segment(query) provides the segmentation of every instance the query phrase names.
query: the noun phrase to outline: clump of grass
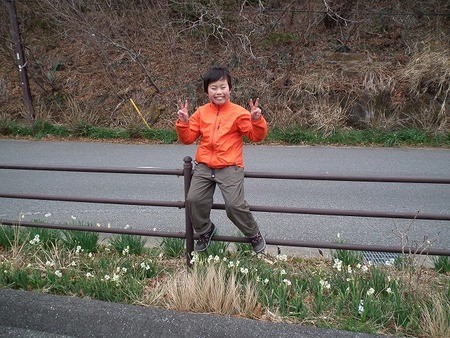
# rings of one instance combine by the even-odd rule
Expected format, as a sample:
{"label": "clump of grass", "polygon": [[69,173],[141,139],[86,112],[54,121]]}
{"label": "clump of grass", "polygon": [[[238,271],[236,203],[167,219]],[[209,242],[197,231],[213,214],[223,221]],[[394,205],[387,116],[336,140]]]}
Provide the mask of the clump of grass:
{"label": "clump of grass", "polygon": [[42,243],[43,247],[47,249],[52,247],[58,243],[62,239],[61,234],[62,233],[58,230],[43,228],[29,228],[28,231],[28,237],[31,238],[31,241],[38,239],[38,242]]}
{"label": "clump of grass", "polygon": [[2,135],[7,135],[23,137],[29,136],[33,136],[34,134],[32,129],[25,125],[12,120],[6,119],[2,118],[4,119],[0,119],[0,131]]}
{"label": "clump of grass", "polygon": [[[96,252],[98,244],[99,239],[99,235],[97,232],[83,231],[77,231],[64,230],[62,233],[62,240],[66,248],[70,250],[75,249],[79,247],[88,252]],[[92,224],[88,223],[86,226],[92,227]]]}
{"label": "clump of grass", "polygon": [[1,227],[0,232],[0,248],[3,247],[10,251],[10,259],[9,264],[16,264],[17,261],[19,264],[23,261],[22,256],[22,252],[28,239],[28,235],[23,229],[18,226],[5,226],[0,224]]}
{"label": "clump of grass", "polygon": [[448,70],[450,67],[450,54],[447,48],[430,43],[426,43],[421,49],[416,52],[414,56],[404,69],[402,70],[400,78],[408,83],[409,90],[413,96],[420,96],[428,92],[434,94],[436,98],[439,97],[446,98],[450,91],[450,74]]}
{"label": "clump of grass", "polygon": [[50,135],[60,137],[66,137],[70,135],[70,131],[67,127],[57,124],[53,124],[47,121],[41,120],[36,120],[33,125],[32,128],[33,134],[36,135],[36,138],[40,139],[46,136],[46,135]]}
{"label": "clump of grass", "polygon": [[432,259],[434,266],[435,270],[440,273],[445,274],[449,273],[450,271],[450,257],[446,256],[436,256],[438,257],[433,257]]}
{"label": "clump of grass", "polygon": [[346,107],[339,102],[334,102],[327,98],[322,98],[317,100],[310,110],[309,114],[309,118],[311,126],[314,130],[320,132],[325,138],[333,134],[337,130],[342,129],[345,127],[347,116]]}
{"label": "clump of grass", "polygon": [[143,253],[146,243],[146,239],[141,237],[142,236],[123,234],[118,235],[110,238],[109,242],[115,251],[127,254],[129,253],[139,255]]}
{"label": "clump of grass", "polygon": [[[363,263],[364,259],[362,252],[358,251],[350,250],[337,249],[339,250],[331,250],[331,255],[335,261],[340,261],[345,266],[355,266]],[[346,242],[341,238],[340,234],[337,235],[337,241],[335,242],[343,244]]]}
{"label": "clump of grass", "polygon": [[164,238],[164,239],[160,241],[159,246],[165,256],[171,258],[175,258],[182,257],[185,253],[185,240],[177,238]]}
{"label": "clump of grass", "polygon": [[423,309],[421,315],[420,326],[422,331],[429,337],[450,337],[450,317],[448,312],[448,308],[449,298],[440,294],[433,294],[432,296],[421,302],[420,307]]}
{"label": "clump of grass", "polygon": [[243,315],[253,313],[258,304],[258,299],[257,292],[250,282],[240,283],[234,271],[230,271],[221,265],[217,266],[211,265],[195,265],[192,271],[181,271],[172,276],[164,286],[161,291],[164,295],[164,304],[166,308],[184,311],[188,311],[212,313],[220,313],[226,315]]}
{"label": "clump of grass", "polygon": [[26,240],[23,236],[19,237],[17,233],[19,229],[18,227],[15,227],[7,225],[1,225],[0,228],[0,247],[10,248],[17,242],[21,244]]}
{"label": "clump of grass", "polygon": [[175,130],[159,129],[150,129],[146,128],[148,129],[142,129],[137,135],[137,137],[141,137],[145,139],[156,141],[160,141],[165,144],[171,144],[177,141],[178,137]]}
{"label": "clump of grass", "polygon": [[202,253],[203,256],[207,256],[206,255],[210,256],[214,256],[218,255],[222,256],[226,255],[228,251],[229,243],[217,241],[212,241],[210,245],[205,252]]}

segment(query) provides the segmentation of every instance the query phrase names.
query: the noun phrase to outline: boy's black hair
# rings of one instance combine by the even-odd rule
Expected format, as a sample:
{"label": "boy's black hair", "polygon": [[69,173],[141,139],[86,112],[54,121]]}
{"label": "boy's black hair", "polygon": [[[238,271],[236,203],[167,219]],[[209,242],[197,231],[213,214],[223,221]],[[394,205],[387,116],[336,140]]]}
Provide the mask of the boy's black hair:
{"label": "boy's black hair", "polygon": [[226,79],[229,87],[231,91],[232,85],[231,76],[227,68],[221,67],[214,67],[210,69],[209,69],[205,75],[203,77],[203,85],[205,93],[209,92],[208,91],[208,87],[210,83],[215,82],[222,79]]}

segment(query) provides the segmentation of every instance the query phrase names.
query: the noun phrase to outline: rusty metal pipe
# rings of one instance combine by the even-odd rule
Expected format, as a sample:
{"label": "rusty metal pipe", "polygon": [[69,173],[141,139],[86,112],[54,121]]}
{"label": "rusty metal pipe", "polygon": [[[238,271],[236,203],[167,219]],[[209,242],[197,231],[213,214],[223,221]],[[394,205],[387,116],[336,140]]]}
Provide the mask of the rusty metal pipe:
{"label": "rusty metal pipe", "polygon": [[0,169],[13,170],[20,170],[43,171],[75,172],[98,173],[126,174],[161,175],[168,175],[183,176],[183,170],[179,169],[163,169],[141,168],[128,168],[124,167],[120,168],[106,167],[71,167],[73,166],[60,167],[41,165],[16,165],[0,164]]}
{"label": "rusty metal pipe", "polygon": [[[450,214],[410,212],[396,212],[353,210],[323,209],[273,206],[260,206],[249,206],[252,211],[262,212],[302,214],[334,216],[416,219],[450,221]],[[190,254],[193,250],[194,240],[199,236],[194,234],[187,211],[185,211],[186,232],[173,233],[169,232],[94,227],[14,221],[0,221],[4,225],[49,228],[55,229],[99,232],[103,233],[126,234],[155,237],[186,239],[186,255],[188,267],[190,263]],[[0,169],[13,170],[30,170],[76,172],[123,174],[136,174],[169,175],[184,176],[184,190],[186,199],[192,176],[192,159],[188,155],[184,160],[183,170],[135,168],[104,168],[82,167],[63,167],[24,165],[12,165],[0,164]],[[276,179],[309,180],[398,183],[431,184],[450,184],[450,178],[444,177],[383,177],[316,175],[250,172],[246,172],[244,176],[253,178]],[[401,247],[305,241],[273,239],[266,239],[268,245],[318,248],[342,250],[372,251],[385,252],[450,256],[450,250],[416,247]],[[0,193],[0,197],[6,198],[29,199],[88,203],[115,204],[185,208],[185,201],[157,201],[126,199],[119,199],[71,196],[54,196],[35,194]],[[245,237],[215,236],[213,240],[245,243],[250,241]],[[224,204],[214,204],[213,209],[225,209]]]}
{"label": "rusty metal pipe", "polygon": [[108,204],[129,205],[148,206],[167,207],[171,207],[184,208],[184,201],[163,201],[147,200],[125,199],[99,198],[91,197],[69,196],[44,195],[36,194],[27,194],[5,193],[0,193],[0,197],[6,198],[23,199],[31,199],[42,200],[57,201],[74,202],[91,203]]}

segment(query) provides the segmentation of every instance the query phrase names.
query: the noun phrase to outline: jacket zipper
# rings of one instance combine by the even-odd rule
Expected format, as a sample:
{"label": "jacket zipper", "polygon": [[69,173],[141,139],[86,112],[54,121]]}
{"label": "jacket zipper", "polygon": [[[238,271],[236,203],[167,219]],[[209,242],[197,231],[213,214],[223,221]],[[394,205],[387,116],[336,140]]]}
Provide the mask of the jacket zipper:
{"label": "jacket zipper", "polygon": [[210,163],[212,163],[213,156],[215,151],[214,142],[215,134],[217,129],[218,130],[220,127],[220,121],[218,124],[218,118],[219,114],[220,106],[218,106],[217,109],[213,131],[211,138],[211,152]]}

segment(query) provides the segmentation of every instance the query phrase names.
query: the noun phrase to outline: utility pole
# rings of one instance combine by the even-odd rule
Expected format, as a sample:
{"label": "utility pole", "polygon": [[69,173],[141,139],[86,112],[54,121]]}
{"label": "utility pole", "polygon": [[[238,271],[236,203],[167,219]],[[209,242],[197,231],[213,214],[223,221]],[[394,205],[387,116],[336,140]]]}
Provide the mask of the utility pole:
{"label": "utility pole", "polygon": [[32,103],[31,93],[29,85],[27,69],[26,68],[27,64],[25,59],[22,42],[21,41],[17,16],[16,8],[14,0],[5,0],[9,12],[11,23],[11,28],[13,39],[14,44],[15,58],[18,66],[19,74],[20,84],[22,88],[24,104],[27,111],[31,119],[35,120],[35,114]]}

